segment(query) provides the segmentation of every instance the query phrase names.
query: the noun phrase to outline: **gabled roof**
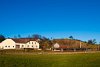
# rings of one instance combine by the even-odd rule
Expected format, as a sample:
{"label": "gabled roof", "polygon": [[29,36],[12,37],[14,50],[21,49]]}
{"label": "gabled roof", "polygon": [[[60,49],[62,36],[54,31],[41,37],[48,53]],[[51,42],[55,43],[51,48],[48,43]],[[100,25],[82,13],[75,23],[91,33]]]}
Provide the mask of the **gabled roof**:
{"label": "gabled roof", "polygon": [[12,39],[14,42],[19,43],[26,43],[30,41],[37,41],[35,39],[31,38],[15,38],[17,39]]}
{"label": "gabled roof", "polygon": [[57,43],[55,43],[54,46],[54,48],[59,48],[61,46]]}

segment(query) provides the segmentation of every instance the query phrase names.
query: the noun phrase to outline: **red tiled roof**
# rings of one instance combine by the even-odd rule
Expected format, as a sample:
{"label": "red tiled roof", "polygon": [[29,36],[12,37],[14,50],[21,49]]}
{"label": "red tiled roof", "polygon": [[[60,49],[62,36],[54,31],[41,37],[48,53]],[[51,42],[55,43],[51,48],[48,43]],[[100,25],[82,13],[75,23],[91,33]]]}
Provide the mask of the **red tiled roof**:
{"label": "red tiled roof", "polygon": [[17,38],[19,39],[15,38],[17,39],[11,39],[17,43],[26,43],[30,41],[37,41],[35,39],[31,38]]}
{"label": "red tiled roof", "polygon": [[60,48],[63,48],[64,49],[69,47],[66,45],[60,45],[59,49]]}

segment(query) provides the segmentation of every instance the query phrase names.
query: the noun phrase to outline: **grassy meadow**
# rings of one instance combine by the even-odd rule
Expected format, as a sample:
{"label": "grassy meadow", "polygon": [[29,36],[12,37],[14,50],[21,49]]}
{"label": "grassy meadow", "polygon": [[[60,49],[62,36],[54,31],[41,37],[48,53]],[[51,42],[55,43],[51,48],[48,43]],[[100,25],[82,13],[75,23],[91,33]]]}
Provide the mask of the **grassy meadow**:
{"label": "grassy meadow", "polygon": [[0,67],[100,67],[100,53],[83,53],[79,54],[8,54],[0,55]]}

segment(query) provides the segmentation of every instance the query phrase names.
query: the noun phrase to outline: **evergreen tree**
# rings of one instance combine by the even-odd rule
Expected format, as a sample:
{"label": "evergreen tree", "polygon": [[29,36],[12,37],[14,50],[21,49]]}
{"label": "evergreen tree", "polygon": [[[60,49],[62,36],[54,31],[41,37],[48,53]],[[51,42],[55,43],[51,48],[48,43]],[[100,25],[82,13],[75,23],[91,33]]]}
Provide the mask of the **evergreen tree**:
{"label": "evergreen tree", "polygon": [[0,41],[1,43],[4,39],[5,41],[5,37],[2,35],[0,35]]}
{"label": "evergreen tree", "polygon": [[73,36],[69,36],[69,38],[73,40],[74,39]]}

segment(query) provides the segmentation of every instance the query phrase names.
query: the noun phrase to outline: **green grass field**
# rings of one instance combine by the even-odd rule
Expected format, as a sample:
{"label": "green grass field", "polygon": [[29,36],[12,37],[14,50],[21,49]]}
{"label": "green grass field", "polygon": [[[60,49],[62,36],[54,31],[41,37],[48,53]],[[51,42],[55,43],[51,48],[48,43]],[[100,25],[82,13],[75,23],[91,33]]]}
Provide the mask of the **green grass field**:
{"label": "green grass field", "polygon": [[100,53],[89,53],[85,54],[56,54],[58,55],[52,54],[46,54],[42,55],[38,54],[40,55],[30,54],[10,54],[0,55],[0,67],[100,67]]}

